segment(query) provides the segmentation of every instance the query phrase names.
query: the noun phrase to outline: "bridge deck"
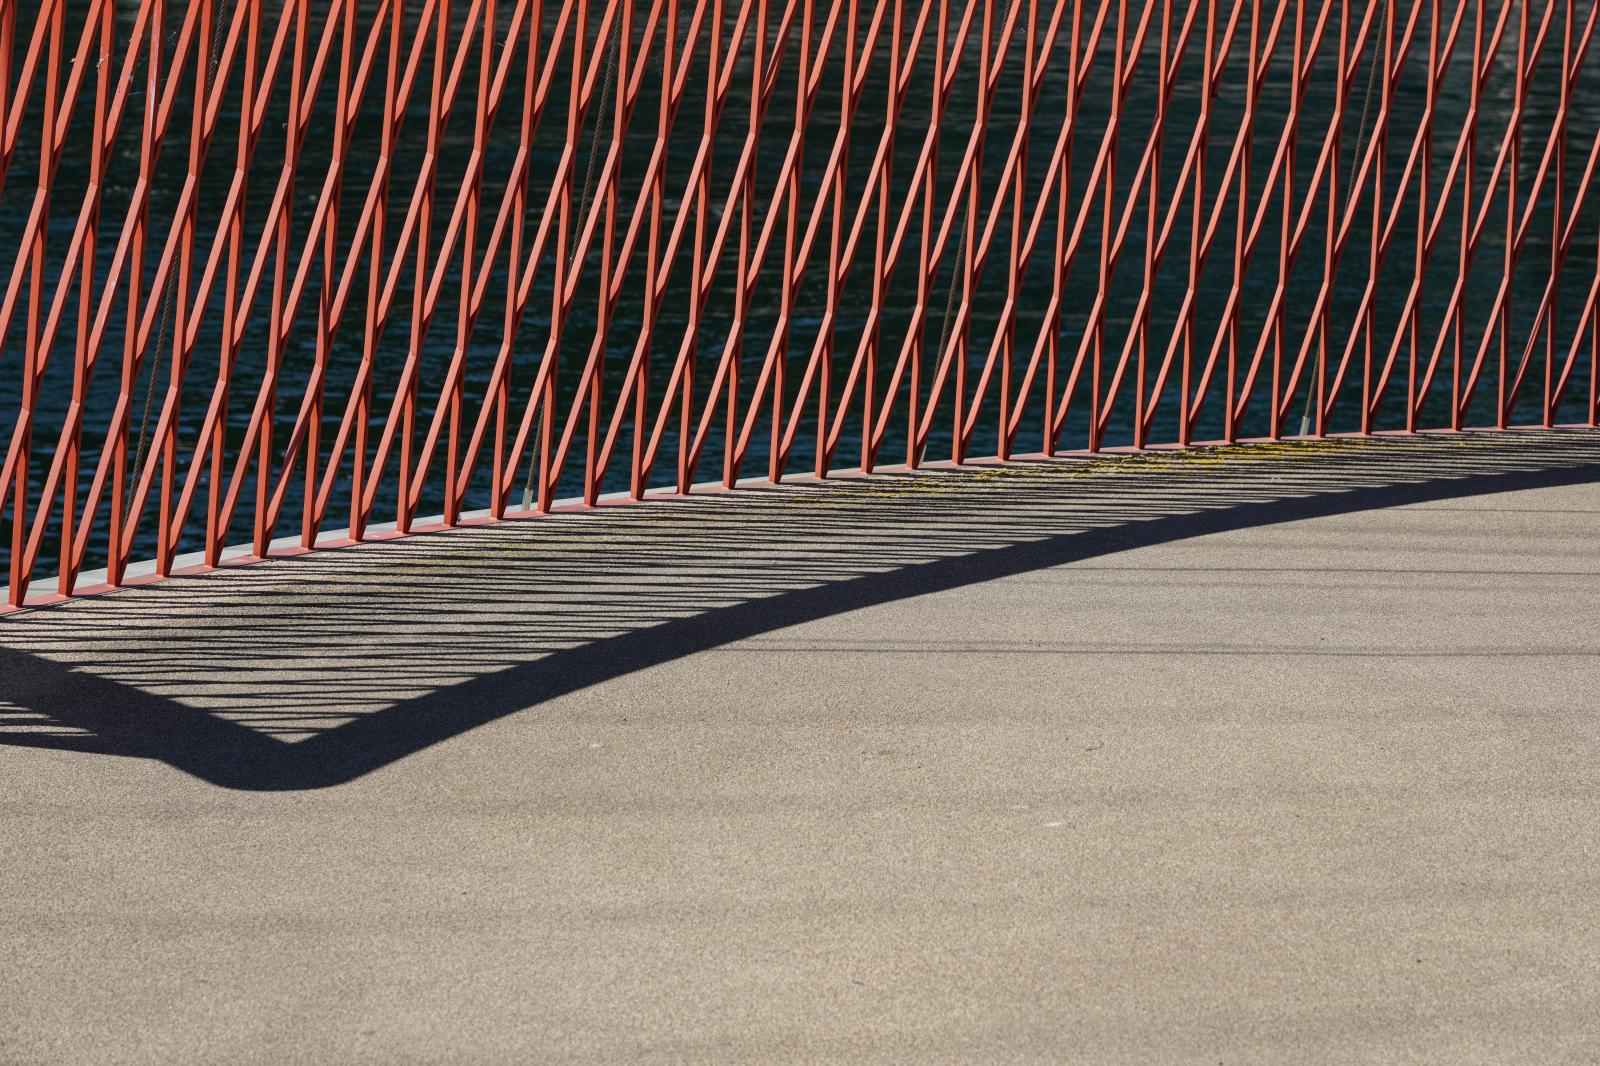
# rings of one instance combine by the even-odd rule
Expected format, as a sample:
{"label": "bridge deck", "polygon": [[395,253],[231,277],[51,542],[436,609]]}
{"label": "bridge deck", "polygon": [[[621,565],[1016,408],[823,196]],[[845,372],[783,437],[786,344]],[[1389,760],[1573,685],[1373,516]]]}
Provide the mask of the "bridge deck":
{"label": "bridge deck", "polygon": [[6,617],[0,624],[0,953],[0,1062],[760,1061],[1587,1061],[1600,1055],[1600,835],[1596,690],[1600,683],[1600,434],[1523,432],[1057,461],[765,489],[427,535],[210,574]]}

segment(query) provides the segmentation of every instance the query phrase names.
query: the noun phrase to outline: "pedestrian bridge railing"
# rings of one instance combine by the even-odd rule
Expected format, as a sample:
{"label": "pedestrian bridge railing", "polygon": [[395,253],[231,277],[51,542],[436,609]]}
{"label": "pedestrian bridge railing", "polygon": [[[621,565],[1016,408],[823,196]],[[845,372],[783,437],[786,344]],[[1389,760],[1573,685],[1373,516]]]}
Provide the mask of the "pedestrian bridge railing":
{"label": "pedestrian bridge railing", "polygon": [[262,557],[289,535],[301,550],[483,513],[493,519],[716,481],[1019,455],[1482,426],[1597,424],[1600,88],[1591,59],[1598,0],[363,0],[0,0],[0,411],[10,418],[0,490],[0,553],[10,606],[37,600],[124,582],[135,558],[168,575],[186,552],[216,566],[231,544]]}

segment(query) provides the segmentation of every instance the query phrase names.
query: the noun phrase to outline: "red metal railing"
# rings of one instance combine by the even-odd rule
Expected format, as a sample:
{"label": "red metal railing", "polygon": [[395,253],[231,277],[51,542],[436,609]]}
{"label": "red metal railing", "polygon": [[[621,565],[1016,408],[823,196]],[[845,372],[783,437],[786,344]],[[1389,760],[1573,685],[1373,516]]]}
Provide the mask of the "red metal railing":
{"label": "red metal railing", "polygon": [[125,579],[137,553],[168,575],[190,547],[215,566],[236,537],[264,557],[284,524],[297,523],[301,549],[417,528],[419,511],[437,505],[444,524],[549,510],[564,490],[592,506],[604,492],[793,472],[999,454],[1482,425],[1596,423],[1600,121],[1589,55],[1600,5],[1569,0],[1010,0],[188,0],[0,0],[0,256],[0,401],[15,410],[0,485],[10,605],[26,602],[35,572],[56,569],[53,596]]}

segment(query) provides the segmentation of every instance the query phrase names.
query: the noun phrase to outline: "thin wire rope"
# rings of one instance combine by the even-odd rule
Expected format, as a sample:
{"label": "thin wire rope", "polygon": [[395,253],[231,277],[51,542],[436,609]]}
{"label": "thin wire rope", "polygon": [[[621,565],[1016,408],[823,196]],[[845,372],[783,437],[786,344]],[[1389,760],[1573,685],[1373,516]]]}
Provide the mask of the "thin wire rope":
{"label": "thin wire rope", "polygon": [[[964,256],[969,235],[967,213],[963,212],[961,218],[958,244],[952,265],[946,303],[936,355],[935,367],[943,363],[950,337],[955,311],[957,284],[961,260]],[[1018,0],[1010,0],[1001,21],[1002,28],[1010,21]],[[980,84],[979,93],[987,93],[987,85]],[[908,431],[915,436],[917,430],[913,424]],[[962,426],[957,426],[955,431],[958,436],[963,432]],[[1023,92],[1031,91],[1031,85],[1024,85]],[[936,85],[933,91],[938,92],[941,87]]]}
{"label": "thin wire rope", "polygon": [[[1378,42],[1374,41],[1369,66],[1369,75],[1364,92],[1361,118],[1355,150],[1351,158],[1343,204],[1344,210],[1348,212],[1353,194],[1357,169],[1365,149],[1365,141],[1370,132],[1369,123],[1372,98],[1376,89],[1378,72],[1381,56]],[[1310,436],[1312,427],[1312,405],[1316,394],[1315,383],[1308,380],[1306,396],[1300,428],[1300,436]],[[1385,19],[1392,20],[1392,0],[1382,0]],[[1374,201],[1374,211],[1378,210]]]}
{"label": "thin wire rope", "polygon": [[[595,121],[589,149],[583,189],[579,209],[575,217],[580,222],[587,215],[593,194],[597,172],[596,163],[599,155],[606,114],[610,109],[619,59],[621,29],[610,38],[600,100],[595,110]],[[539,403],[529,439],[529,464],[522,497],[522,510],[532,510],[534,478],[540,464],[533,447],[542,429],[544,418],[544,405]],[[571,273],[577,257],[577,241],[569,255],[567,273]],[[598,297],[603,300],[608,295],[602,291]]]}
{"label": "thin wire rope", "polygon": [[[147,385],[144,400],[140,431],[133,466],[132,484],[136,486],[142,477],[159,370],[160,352],[164,349],[169,331],[175,295],[175,271],[168,275],[164,288],[162,317],[156,344],[144,357],[148,364]],[[214,21],[207,85],[212,86],[219,65],[222,40],[222,27],[231,15],[232,0],[224,0],[223,10],[226,14]],[[136,492],[131,492],[124,502],[123,523],[127,522]],[[198,111],[194,121],[201,121]]]}

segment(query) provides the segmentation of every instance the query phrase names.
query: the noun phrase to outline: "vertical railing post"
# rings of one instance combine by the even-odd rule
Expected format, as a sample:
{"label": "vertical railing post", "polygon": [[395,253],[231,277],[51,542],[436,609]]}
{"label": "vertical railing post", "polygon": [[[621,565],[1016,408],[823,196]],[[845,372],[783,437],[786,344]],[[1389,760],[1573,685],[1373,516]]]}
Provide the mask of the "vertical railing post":
{"label": "vertical railing post", "polygon": [[[1510,145],[1507,173],[1505,221],[1505,240],[1503,252],[1503,284],[1513,286],[1517,267],[1518,191],[1521,166],[1522,116],[1526,101],[1526,75],[1529,57],[1530,0],[1507,0],[1519,4],[1518,43],[1515,76],[1513,129],[1509,131]],[[1488,328],[1496,332],[1498,347],[1498,362],[1495,429],[1505,429],[1508,420],[1510,324],[1508,315],[1502,303]]]}
{"label": "vertical railing post", "polygon": [[[94,323],[94,297],[100,205],[105,184],[107,127],[114,59],[115,2],[107,1],[98,26],[99,46],[96,52],[96,82],[92,129],[92,151],[90,163],[89,207],[80,262],[78,316],[71,410],[81,411],[86,403],[90,372],[97,353],[90,344]],[[77,560],[73,549],[82,438],[82,419],[69,414],[70,421],[62,483],[61,526],[57,594],[64,596],[71,595],[76,580]],[[0,102],[0,114],[6,113]]]}
{"label": "vertical railing post", "polygon": [[926,312],[931,299],[932,273],[937,268],[931,256],[935,228],[938,158],[938,142],[942,124],[949,23],[949,0],[939,0],[934,51],[933,90],[930,94],[930,111],[928,136],[928,163],[923,176],[921,224],[918,256],[917,305],[922,317],[914,321],[910,355],[907,419],[907,465],[913,470],[920,466],[924,451],[920,428],[922,421],[922,365],[926,332]]}
{"label": "vertical railing post", "polygon": [[[1469,88],[1469,119],[1464,154],[1463,190],[1457,272],[1457,285],[1464,284],[1471,264],[1476,160],[1477,127],[1483,84],[1484,53],[1486,22],[1485,9],[1488,0],[1476,0],[1472,76]],[[1465,416],[1462,391],[1462,375],[1465,346],[1465,324],[1463,316],[1458,312],[1452,322],[1453,357],[1452,362],[1451,419],[1450,429],[1457,431],[1462,430]]]}
{"label": "vertical railing post", "polygon": [[[145,192],[135,207],[129,254],[130,261],[119,394],[111,428],[112,467],[109,505],[106,583],[114,588],[121,584],[127,557],[121,549],[129,513],[126,504],[128,493],[129,412],[135,400],[135,390],[146,360],[154,355],[138,342],[150,218],[151,194],[158,145],[156,139],[157,116],[164,79],[161,72],[165,38],[166,0],[152,0],[147,31],[143,116],[140,130],[139,185]],[[159,301],[160,292],[151,291],[150,296]],[[85,532],[92,515],[85,517]]]}
{"label": "vertical railing post", "polygon": [[961,300],[958,314],[960,329],[950,342],[954,347],[955,375],[951,459],[960,464],[966,460],[967,442],[965,431],[967,396],[967,367],[972,329],[972,315],[976,304],[975,275],[977,251],[981,221],[979,212],[982,184],[981,167],[988,116],[987,104],[993,51],[993,3],[984,2],[979,49],[979,73],[974,124],[977,142],[966,185],[967,214],[961,260]]}
{"label": "vertical railing post", "polygon": [[[389,39],[384,89],[383,123],[380,137],[378,166],[381,170],[376,190],[360,365],[357,370],[351,474],[349,538],[358,542],[364,539],[369,510],[365,502],[369,492],[367,481],[367,455],[372,402],[372,379],[379,340],[385,275],[384,263],[385,237],[390,180],[396,152],[397,100],[400,89],[402,43],[405,33],[403,0],[393,0],[390,11]],[[372,470],[374,483],[381,478],[381,471]]]}
{"label": "vertical railing post", "polygon": [[[216,565],[220,557],[225,530],[218,528],[221,509],[227,432],[227,405],[233,367],[238,350],[239,320],[249,310],[237,305],[244,251],[244,205],[247,198],[253,145],[251,116],[258,86],[260,5],[251,2],[239,109],[240,117],[235,139],[234,175],[239,206],[226,221],[227,245],[227,264],[221,292],[223,312],[213,403],[217,414],[209,435],[210,464],[204,554],[207,565]],[[265,513],[264,485],[268,479],[264,471],[258,481],[255,514],[255,555],[266,554],[262,525]],[[267,377],[272,377],[279,352],[280,312],[275,300],[270,316]],[[279,259],[288,253],[283,246],[283,221],[279,220]],[[272,85],[261,86],[262,96],[270,96]],[[270,455],[263,446],[262,456]]]}
{"label": "vertical railing post", "polygon": [[1209,150],[1209,130],[1214,96],[1210,90],[1215,79],[1217,0],[1208,0],[1203,63],[1202,90],[1195,145],[1190,244],[1188,263],[1188,290],[1182,327],[1183,334],[1179,408],[1178,443],[1184,447],[1191,443],[1193,428],[1194,384],[1193,380],[1198,296],[1206,227],[1205,195],[1206,163]]}
{"label": "vertical railing post", "polygon": [[24,604],[30,578],[25,556],[30,477],[32,414],[39,402],[41,350],[46,276],[47,234],[55,155],[53,148],[59,107],[65,11],[65,0],[50,0],[49,14],[40,17],[48,20],[49,38],[42,109],[36,204],[39,220],[27,252],[30,272],[21,395],[22,415],[10,450],[15,456],[13,469],[11,559],[9,582],[9,605],[18,606]]}

